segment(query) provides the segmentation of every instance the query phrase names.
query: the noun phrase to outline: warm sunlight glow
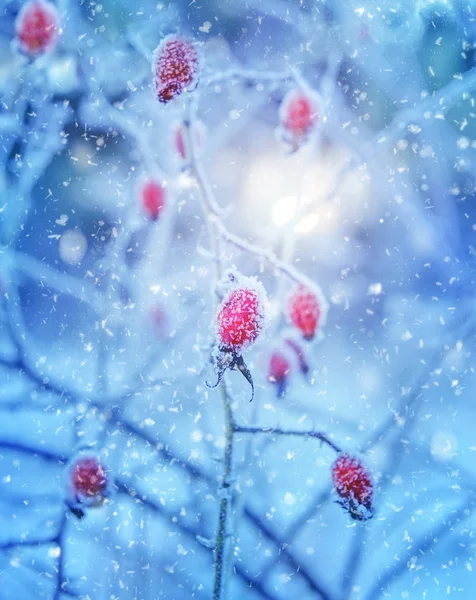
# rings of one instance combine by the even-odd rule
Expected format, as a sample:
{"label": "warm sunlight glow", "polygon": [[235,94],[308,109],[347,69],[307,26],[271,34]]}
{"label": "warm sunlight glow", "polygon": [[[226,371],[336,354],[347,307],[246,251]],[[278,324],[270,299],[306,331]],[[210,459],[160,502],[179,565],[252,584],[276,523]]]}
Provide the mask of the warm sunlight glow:
{"label": "warm sunlight glow", "polygon": [[274,224],[278,226],[282,226],[288,223],[294,216],[296,211],[297,205],[297,198],[294,196],[284,196],[277,201],[272,208],[272,219]]}

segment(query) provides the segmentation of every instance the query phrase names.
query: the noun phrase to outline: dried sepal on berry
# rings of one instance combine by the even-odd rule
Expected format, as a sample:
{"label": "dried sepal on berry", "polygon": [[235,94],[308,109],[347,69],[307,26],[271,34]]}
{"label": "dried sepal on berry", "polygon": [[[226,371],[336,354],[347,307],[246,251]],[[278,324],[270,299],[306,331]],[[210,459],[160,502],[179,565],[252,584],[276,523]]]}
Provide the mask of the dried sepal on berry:
{"label": "dried sepal on berry", "polygon": [[328,306],[324,296],[319,287],[314,285],[311,289],[301,284],[296,287],[288,298],[287,307],[287,313],[289,321],[300,330],[304,338],[309,341],[314,339],[318,330],[325,324],[327,316]]}
{"label": "dried sepal on berry", "polygon": [[351,517],[356,520],[368,520],[374,515],[373,502],[373,497],[374,487],[371,475],[369,471],[357,457],[346,454],[340,454],[332,466],[332,478],[335,490],[340,497],[339,504],[348,511]]}
{"label": "dried sepal on berry", "polygon": [[242,353],[257,340],[267,325],[268,317],[268,303],[266,293],[262,285],[256,278],[243,276],[232,271],[228,271],[218,286],[217,290],[222,299],[216,315],[214,328],[215,338],[214,350],[212,356],[217,374],[217,382],[213,385],[206,383],[210,387],[217,387],[227,369],[240,371],[250,384],[252,391],[252,401],[254,394],[254,383],[250,372],[243,358]]}
{"label": "dried sepal on berry", "polygon": [[110,481],[106,466],[99,456],[90,452],[82,452],[73,458],[67,468],[68,504],[72,512],[80,518],[84,515],[84,508],[100,507],[110,495]]}
{"label": "dried sepal on berry", "polygon": [[289,91],[283,99],[279,109],[280,127],[278,131],[279,137],[284,141],[291,146],[292,150],[295,151],[301,146],[308,141],[309,137],[317,126],[320,120],[320,98],[315,90],[296,88]]}
{"label": "dried sepal on berry", "polygon": [[56,8],[52,3],[45,0],[32,0],[25,3],[18,14],[15,23],[16,36],[20,50],[32,57],[36,57],[52,49],[56,44],[59,32],[59,16]]}
{"label": "dried sepal on berry", "polygon": [[197,86],[200,67],[200,57],[196,45],[187,38],[177,35],[169,35],[162,40],[153,53],[152,66],[154,90],[159,101],[165,104],[184,92],[193,90]]}

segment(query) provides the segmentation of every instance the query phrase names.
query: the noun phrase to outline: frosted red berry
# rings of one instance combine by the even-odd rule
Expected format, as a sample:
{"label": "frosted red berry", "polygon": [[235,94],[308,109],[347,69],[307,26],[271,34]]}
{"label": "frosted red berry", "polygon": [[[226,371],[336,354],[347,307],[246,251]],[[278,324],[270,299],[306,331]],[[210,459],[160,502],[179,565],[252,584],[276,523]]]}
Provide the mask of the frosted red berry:
{"label": "frosted red berry", "polygon": [[54,5],[44,0],[32,0],[24,5],[17,17],[15,24],[16,35],[21,50],[31,56],[37,56],[51,49],[55,46],[58,37],[59,27],[59,19],[57,11]]}
{"label": "frosted red berry", "polygon": [[310,340],[314,337],[321,320],[322,308],[321,302],[316,294],[302,285],[300,285],[290,297],[288,303],[288,312],[290,321],[301,331],[305,339]]}
{"label": "frosted red berry", "polygon": [[294,133],[299,134],[308,132],[318,121],[320,116],[319,111],[318,97],[314,92],[306,91],[299,89],[292,89],[283,99],[280,111],[281,123],[284,128]]}
{"label": "frosted red berry", "polygon": [[371,517],[373,513],[372,503],[373,501],[373,483],[372,478],[368,470],[358,458],[347,454],[341,454],[332,465],[332,477],[335,490],[342,500],[343,506],[348,509],[353,517],[360,520],[364,520]]}
{"label": "frosted red berry", "polygon": [[317,125],[320,119],[320,103],[318,94],[311,90],[305,90],[297,88],[288,92],[281,104],[279,113],[281,126],[281,134],[284,140],[290,144],[295,151],[303,142],[305,142]]}
{"label": "frosted red berry", "polygon": [[258,292],[251,288],[237,288],[222,302],[217,315],[217,334],[221,345],[227,349],[237,351],[253,343],[260,333],[263,327],[265,308]]}
{"label": "frosted red berry", "polygon": [[186,90],[192,89],[196,86],[199,70],[199,54],[193,43],[189,40],[177,35],[170,35],[163,39],[154,52],[152,66],[154,86],[157,97],[160,102],[165,104]]}
{"label": "frosted red berry", "polygon": [[230,269],[217,285],[217,293],[223,298],[216,315],[215,322],[215,342],[211,358],[217,374],[217,381],[213,384],[206,382],[207,387],[215,388],[221,383],[226,370],[238,370],[250,384],[252,392],[250,402],[254,396],[254,385],[252,375],[242,356],[243,351],[255,341],[267,325],[268,317],[268,305],[265,290],[259,281],[252,277],[246,277]]}
{"label": "frosted red berry", "polygon": [[87,502],[100,503],[105,499],[108,483],[108,479],[105,469],[97,457],[80,457],[73,464],[70,471],[70,478],[72,490],[76,499],[81,502]]}
{"label": "frosted red berry", "polygon": [[159,182],[155,180],[149,180],[143,183],[140,191],[142,207],[145,214],[151,221],[157,221],[165,206],[166,196],[166,191],[164,186]]}

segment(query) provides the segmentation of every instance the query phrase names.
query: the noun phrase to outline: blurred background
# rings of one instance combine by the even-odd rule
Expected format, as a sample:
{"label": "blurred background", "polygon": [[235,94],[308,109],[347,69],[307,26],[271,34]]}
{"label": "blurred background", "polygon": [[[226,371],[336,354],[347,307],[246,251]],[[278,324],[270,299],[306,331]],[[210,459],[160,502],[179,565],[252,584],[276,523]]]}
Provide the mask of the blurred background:
{"label": "blurred background", "polygon": [[[312,439],[266,436],[236,437],[231,563],[226,600],[284,599],[472,598],[474,585],[474,386],[474,295],[476,132],[474,49],[476,40],[475,1],[227,0],[161,2],[57,0],[62,33],[53,51],[31,62],[17,49],[14,23],[23,2],[0,0],[0,286],[3,298],[0,333],[0,599],[79,598],[99,600],[211,598],[214,541],[225,438],[220,394],[203,383],[213,375],[208,360],[214,312],[213,263],[198,187],[173,148],[176,127],[186,117],[186,99],[160,106],[151,88],[151,54],[164,35],[178,31],[200,42],[205,67],[197,92],[201,158],[230,232],[282,256],[321,287],[330,307],[327,322],[314,343],[299,340],[311,370],[305,378],[292,360],[286,393],[280,397],[268,379],[269,357],[292,331],[281,315],[292,283],[263,260],[225,244],[220,248],[223,264],[260,278],[270,298],[274,323],[246,357],[256,384],[255,401],[249,404],[249,389],[238,373],[228,375],[235,417],[240,424],[324,431],[349,452],[360,455],[376,477],[375,516],[365,523],[354,521],[335,503],[330,476],[333,452]],[[65,509],[65,466],[83,446],[92,446],[104,459],[115,483],[110,501],[78,520]],[[258,76],[273,73],[298,73],[322,98],[319,128],[304,147],[291,154],[277,134],[280,103],[294,80]],[[139,200],[141,184],[150,177],[162,181],[166,191],[164,212],[155,224],[144,216]],[[219,79],[218,74],[238,67],[257,71],[256,77]]]}

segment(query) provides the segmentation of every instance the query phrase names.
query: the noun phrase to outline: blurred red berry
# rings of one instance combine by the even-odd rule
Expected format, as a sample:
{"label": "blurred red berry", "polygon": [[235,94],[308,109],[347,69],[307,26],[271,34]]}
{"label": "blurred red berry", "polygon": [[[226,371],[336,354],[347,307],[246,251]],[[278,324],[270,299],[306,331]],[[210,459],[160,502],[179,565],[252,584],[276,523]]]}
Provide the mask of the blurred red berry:
{"label": "blurred red berry", "polygon": [[271,356],[269,363],[268,376],[269,380],[277,386],[277,392],[279,396],[283,395],[285,390],[287,381],[291,366],[287,358],[280,351],[274,351]]}
{"label": "blurred red berry", "polygon": [[199,69],[199,55],[197,50],[193,44],[188,40],[177,35],[169,35],[161,41],[155,50],[153,55],[152,68],[154,80],[154,86],[157,97],[160,102],[165,104],[186,90],[193,89],[196,85]]}
{"label": "blurred red berry", "polygon": [[370,473],[358,458],[345,454],[341,454],[336,460],[332,466],[332,477],[334,486],[337,493],[342,499],[342,505],[350,512],[352,517],[359,520],[364,520],[371,517],[373,513],[372,505],[373,497],[373,483]]}
{"label": "blurred red berry", "polygon": [[296,355],[301,373],[305,375],[309,372],[309,366],[306,357],[302,348],[295,340],[288,338],[284,341],[288,346],[292,348]]}
{"label": "blurred red berry", "polygon": [[168,328],[168,323],[167,314],[164,307],[160,305],[155,305],[152,309],[151,313],[152,321],[154,326],[155,332],[159,339],[163,339],[167,336]]}
{"label": "blurred red berry", "polygon": [[318,122],[320,117],[319,104],[319,97],[315,92],[301,89],[292,89],[285,97],[282,102],[280,109],[280,120],[285,140],[289,142],[295,147],[299,146],[302,141],[309,135]]}
{"label": "blurred red berry", "polygon": [[159,217],[163,210],[165,205],[166,191],[164,187],[156,180],[148,180],[142,185],[140,193],[141,195],[141,200],[143,209],[147,217],[153,221],[156,221]]}
{"label": "blurred red berry", "polygon": [[71,486],[76,499],[81,502],[86,501],[92,502],[99,505],[105,499],[108,482],[106,473],[100,461],[95,457],[81,457],[74,462],[71,471]]}
{"label": "blurred red berry", "polygon": [[37,56],[53,48],[57,40],[59,25],[59,19],[57,11],[54,5],[44,0],[32,0],[23,6],[18,15],[15,24],[16,33],[20,49],[31,56]]}
{"label": "blurred red berry", "polygon": [[217,332],[220,344],[228,350],[240,350],[254,342],[262,330],[265,316],[265,308],[259,293],[255,290],[251,288],[238,288],[231,293],[222,303],[219,309],[217,317]]}
{"label": "blurred red berry", "polygon": [[[176,124],[173,133],[173,143],[174,149],[177,155],[182,161],[187,162],[190,160],[190,152],[187,128],[191,126],[181,122]],[[193,131],[195,148],[198,154],[202,149],[205,137],[205,127],[201,121],[196,121],[193,126]]]}
{"label": "blurred red berry", "polygon": [[290,297],[288,303],[289,317],[291,321],[296,327],[300,329],[305,339],[309,340],[313,339],[320,321],[322,312],[322,308],[318,298],[313,292],[302,285],[300,285]]}

